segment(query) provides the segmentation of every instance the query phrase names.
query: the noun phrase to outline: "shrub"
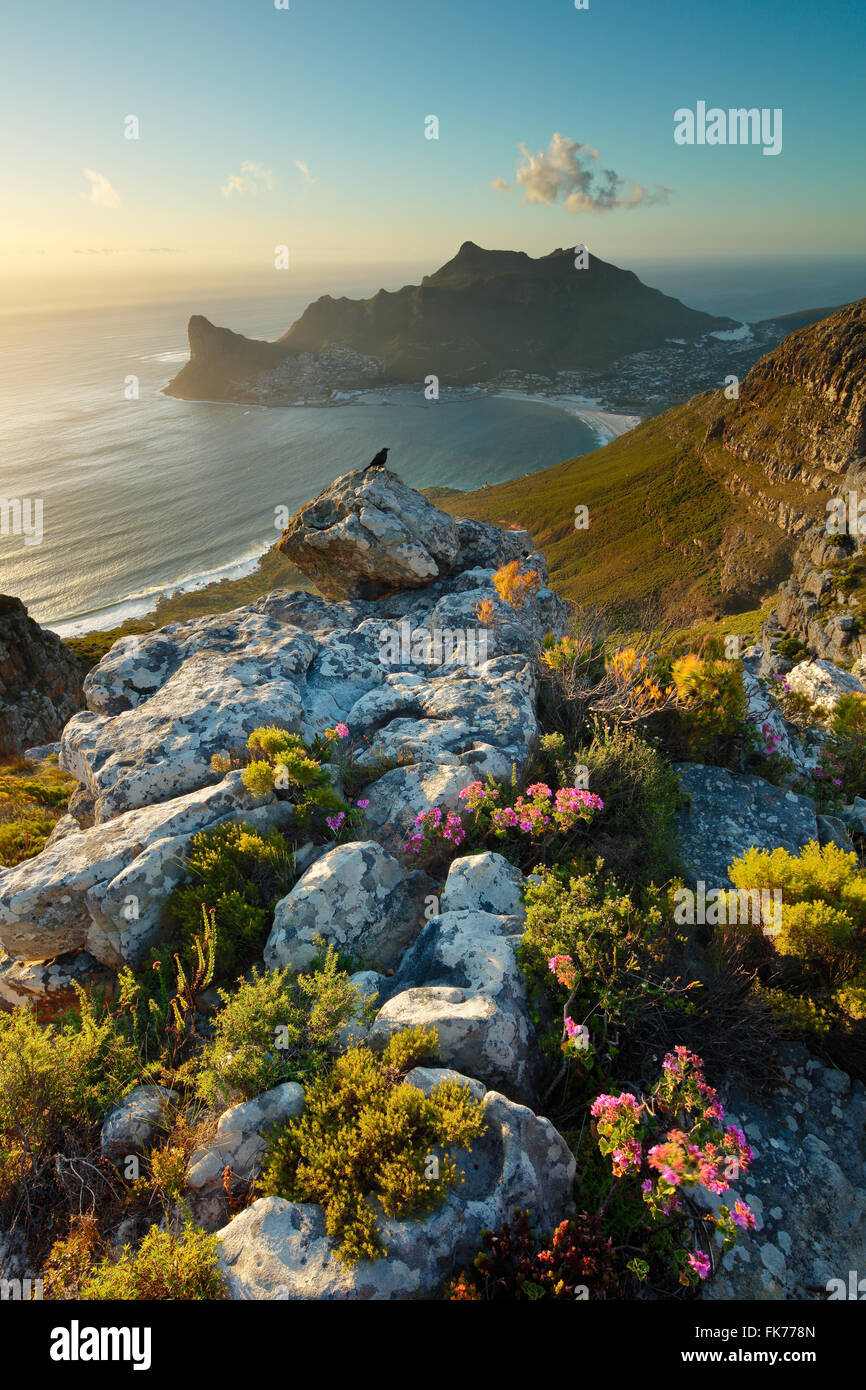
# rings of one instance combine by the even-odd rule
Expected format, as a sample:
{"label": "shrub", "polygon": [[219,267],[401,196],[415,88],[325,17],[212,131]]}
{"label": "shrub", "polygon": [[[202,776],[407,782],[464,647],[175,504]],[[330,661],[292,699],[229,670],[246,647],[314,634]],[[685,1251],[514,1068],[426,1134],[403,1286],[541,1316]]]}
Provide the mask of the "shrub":
{"label": "shrub", "polygon": [[614,837],[612,846],[605,840],[603,852],[606,860],[618,872],[626,871],[641,882],[661,882],[673,870],[676,844],[673,822],[680,795],[676,774],[661,752],[653,746],[635,729],[596,722],[594,736],[588,747],[578,752],[577,757],[588,769],[590,785],[603,802],[603,812],[594,823],[595,837]]}
{"label": "shrub", "polygon": [[665,958],[670,945],[660,892],[649,891],[645,907],[639,910],[614,880],[603,878],[600,864],[596,871],[575,877],[553,869],[540,869],[537,880],[526,886],[526,927],[519,949],[519,960],[541,1009],[555,1021],[546,1041],[547,1049],[560,1051],[565,1058],[547,1094],[566,1073],[568,1062],[587,1070],[601,1054],[615,1053],[620,1029],[630,1032],[662,1002],[672,1004],[680,992],[664,973]]}
{"label": "shrub", "polygon": [[448,1284],[445,1295],[450,1301],[483,1300],[491,1301],[604,1299],[620,1297],[619,1283],[615,1273],[612,1239],[602,1234],[600,1217],[583,1213],[559,1224],[546,1247],[536,1239],[530,1225],[529,1213],[518,1211],[496,1231],[485,1230],[482,1234],[482,1249],[476,1257],[470,1270]]}
{"label": "shrub", "polygon": [[185,868],[188,881],[173,889],[166,906],[165,922],[174,939],[168,950],[176,945],[185,961],[192,961],[194,936],[201,930],[202,903],[213,911],[218,940],[214,976],[219,982],[235,976],[259,957],[271,926],[275,902],[289,891],[295,880],[294,857],[284,837],[278,831],[260,831],[247,824],[224,824],[193,836],[186,853]]}
{"label": "shrub", "polygon": [[85,1140],[110,1107],[119,1101],[139,1080],[141,1069],[139,1055],[113,1018],[101,1016],[79,988],[80,1016],[61,1025],[39,1025],[32,1010],[24,1007],[0,1015],[0,1199],[7,1197],[21,1184],[38,1184],[57,1149],[67,1141]]}
{"label": "shrub", "polygon": [[825,750],[825,758],[829,752],[835,759],[844,788],[845,799],[850,801],[855,795],[866,796],[866,695],[851,693],[842,696],[837,703],[830,721],[829,736]]}
{"label": "shrub", "polygon": [[525,794],[518,794],[516,784],[509,788],[489,780],[487,784],[476,781],[459,793],[466,807],[462,813],[444,812],[439,806],[418,814],[403,851],[433,860],[452,856],[466,840],[471,848],[494,847],[512,862],[521,866],[533,866],[550,853],[555,857],[561,857],[569,843],[603,806],[598,796],[578,787],[564,786],[555,791],[541,781],[527,786]]}
{"label": "shrub", "polygon": [[85,1220],[74,1224],[68,1237],[53,1246],[47,1268],[49,1296],[54,1299],[91,1301],[112,1300],[162,1300],[191,1301],[220,1299],[225,1296],[223,1279],[218,1266],[216,1237],[188,1223],[178,1233],[152,1225],[136,1251],[126,1245],[117,1257],[107,1252],[94,1222]]}
{"label": "shrub", "polygon": [[737,888],[779,891],[782,897],[780,930],[765,941],[763,962],[759,963],[758,997],[769,1007],[778,1028],[785,1034],[800,1032],[823,1037],[841,1052],[840,1065],[859,1072],[864,1064],[859,1011],[860,985],[866,973],[866,874],[859,867],[857,856],[832,843],[822,846],[811,840],[797,856],[781,848],[770,852],[752,848],[730,866],[729,874]]}
{"label": "shrub", "polygon": [[[743,1132],[735,1126],[724,1127],[724,1113],[714,1089],[706,1084],[701,1059],[680,1045],[663,1062],[662,1075],[650,1093],[640,1101],[630,1092],[598,1095],[591,1108],[599,1149],[610,1161],[614,1183],[639,1185],[650,1227],[677,1214],[689,1215],[682,1196],[689,1188],[702,1187],[712,1194],[721,1194],[749,1168],[753,1155]],[[697,1233],[709,1224],[721,1235],[723,1253],[735,1245],[739,1230],[755,1229],[755,1217],[744,1203],[737,1201],[732,1210],[723,1204],[702,1223],[693,1218]],[[694,1252],[678,1251],[680,1281],[685,1287],[705,1279],[712,1268],[709,1256],[700,1249],[700,1238]]]}
{"label": "shrub", "polygon": [[468,1148],[484,1128],[482,1106],[460,1082],[442,1082],[427,1095],[401,1079],[413,1065],[436,1050],[436,1031],[416,1028],[392,1036],[380,1056],[365,1047],[353,1048],[338,1058],[331,1075],[314,1079],[307,1088],[304,1114],[284,1128],[273,1140],[263,1166],[262,1190],[294,1201],[319,1203],[325,1211],[327,1231],[338,1243],[338,1253],[347,1263],[384,1254],[378,1232],[375,1201],[387,1217],[410,1218],[437,1208],[447,1190],[462,1179],[450,1147]]}
{"label": "shrub", "polygon": [[255,1096],[288,1079],[302,1079],[324,1068],[337,1030],[357,1014],[361,1002],[345,971],[339,969],[335,951],[329,948],[319,969],[305,975],[293,975],[289,969],[254,974],[250,980],[240,980],[233,994],[222,993],[224,1004],[214,1017],[213,1038],[202,1054],[196,1084],[198,1093],[206,1102],[222,1106]]}
{"label": "shrub", "polygon": [[705,660],[692,653],[675,659],[670,671],[677,695],[680,733],[689,759],[696,761],[723,764],[740,761],[752,742],[747,723],[748,707],[739,663],[725,660]]}

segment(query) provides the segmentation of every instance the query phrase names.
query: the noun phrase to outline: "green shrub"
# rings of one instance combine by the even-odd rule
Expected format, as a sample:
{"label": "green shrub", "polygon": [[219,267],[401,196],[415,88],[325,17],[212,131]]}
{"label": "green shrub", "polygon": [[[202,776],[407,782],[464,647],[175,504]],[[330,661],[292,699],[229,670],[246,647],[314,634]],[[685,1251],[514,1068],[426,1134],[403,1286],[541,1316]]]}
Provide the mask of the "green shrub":
{"label": "green shrub", "polygon": [[664,756],[634,729],[597,723],[591,744],[575,757],[588,768],[590,788],[603,800],[604,809],[592,828],[596,835],[613,836],[615,843],[604,845],[604,857],[613,869],[644,881],[662,882],[675,866],[676,839],[673,824],[679,797],[678,781],[675,772]]}
{"label": "green shrub", "polygon": [[621,890],[615,880],[603,877],[601,862],[595,872],[573,877],[560,870],[540,869],[537,881],[526,884],[526,927],[519,949],[519,960],[539,1012],[539,1021],[548,1026],[545,1049],[563,1054],[586,1070],[598,1057],[616,1051],[621,1029],[630,1033],[662,1003],[673,1004],[678,991],[664,971],[671,942],[661,891],[647,890],[644,906],[637,908],[631,896]]}
{"label": "green shrub", "polygon": [[764,942],[765,959],[759,968],[757,991],[783,1032],[828,1035],[833,1029],[841,1051],[840,1064],[859,1071],[863,1058],[852,1026],[860,1023],[861,984],[866,976],[866,874],[860,868],[857,856],[832,843],[822,846],[811,840],[797,856],[781,848],[770,852],[752,848],[730,865],[729,874],[736,887],[749,891],[770,889],[781,893],[781,929]]}
{"label": "green shrub", "polygon": [[[332,1074],[313,1080],[307,1088],[304,1114],[275,1136],[263,1167],[262,1190],[294,1201],[319,1203],[324,1209],[328,1234],[338,1242],[338,1254],[347,1262],[384,1255],[377,1227],[377,1205],[387,1217],[403,1218],[420,1215],[438,1207],[447,1189],[458,1184],[462,1175],[449,1148],[467,1148],[484,1130],[483,1108],[463,1084],[443,1081],[427,1095],[401,1079],[413,1065],[436,1050],[436,1030],[410,1029],[391,1038],[380,1056],[365,1047],[351,1049],[337,1059]],[[430,1163],[431,1156],[437,1159],[438,1174]]]}
{"label": "green shrub", "polygon": [[677,696],[679,733],[685,755],[691,760],[722,765],[738,762],[750,746],[753,740],[747,721],[748,707],[739,663],[726,660],[705,660],[693,654],[678,657],[672,664],[671,673]]}
{"label": "green shrub", "polygon": [[215,1300],[225,1297],[224,1281],[218,1266],[216,1237],[188,1223],[178,1232],[161,1230],[153,1224],[136,1251],[126,1245],[117,1257],[106,1251],[94,1223],[83,1223],[73,1227],[68,1237],[53,1246],[47,1268],[49,1293],[51,1298],[90,1301],[115,1300],[165,1300],[184,1301]]}
{"label": "green shrub", "polygon": [[60,1025],[38,1025],[33,1010],[23,1007],[0,1015],[0,1200],[18,1184],[37,1180],[58,1146],[78,1135],[84,1141],[112,1105],[116,1103],[139,1081],[141,1069],[139,1055],[113,1018],[98,1016],[96,1009],[79,989],[80,1018]]}
{"label": "green shrub", "polygon": [[866,695],[849,693],[839,699],[830,721],[829,736],[825,750],[833,755],[842,781],[845,801],[866,794]]}
{"label": "green shrub", "polygon": [[253,1097],[288,1079],[302,1079],[324,1068],[337,1031],[359,1013],[361,1001],[346,972],[340,969],[334,948],[329,948],[320,968],[308,974],[295,975],[288,969],[254,974],[250,980],[240,980],[232,993],[221,992],[224,1002],[213,1021],[213,1039],[202,1052],[196,1084],[199,1095],[209,1103],[223,1106]]}
{"label": "green shrub", "polygon": [[166,904],[165,922],[173,938],[167,950],[178,949],[185,961],[192,961],[193,940],[201,928],[202,903],[214,912],[218,943],[214,977],[221,982],[246,969],[261,953],[272,923],[274,904],[289,891],[295,880],[294,856],[283,836],[278,831],[260,831],[247,824],[226,824],[193,836],[184,859],[187,881],[174,889]]}

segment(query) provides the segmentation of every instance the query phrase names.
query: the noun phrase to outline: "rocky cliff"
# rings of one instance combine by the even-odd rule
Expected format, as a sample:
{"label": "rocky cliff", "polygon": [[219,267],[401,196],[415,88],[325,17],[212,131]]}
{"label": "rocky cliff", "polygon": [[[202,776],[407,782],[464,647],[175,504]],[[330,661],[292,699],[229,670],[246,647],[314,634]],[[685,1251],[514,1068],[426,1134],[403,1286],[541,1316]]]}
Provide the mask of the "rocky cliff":
{"label": "rocky cliff", "polygon": [[[790,335],[734,385],[703,394],[647,422],[599,451],[512,482],[443,500],[448,511],[528,528],[548,558],[553,579],[560,591],[583,601],[658,598],[683,621],[753,608],[793,578],[795,592],[811,571],[860,563],[863,537],[827,532],[828,504],[854,490],[863,495],[864,401],[866,394],[866,299]],[[779,617],[790,630],[802,633],[817,611],[791,607],[786,589],[780,599]],[[845,594],[846,617],[855,619],[864,595],[858,580]],[[588,527],[575,531],[575,506],[588,508]],[[808,598],[817,605],[826,588]],[[859,639],[859,628],[842,627]],[[854,643],[854,657],[866,649]]]}
{"label": "rocky cliff", "polygon": [[68,718],[83,705],[81,674],[73,655],[55,634],[42,628],[28,616],[25,606],[18,598],[0,595],[0,763],[21,758],[28,748],[55,742]]}
{"label": "rocky cliff", "polygon": [[[387,470],[344,475],[290,520],[282,543],[334,598],[280,590],[244,608],[118,641],[85,681],[86,706],[63,729],[60,764],[79,780],[80,790],[43,852],[0,875],[0,1008],[36,1003],[44,1019],[73,1000],[75,983],[109,989],[116,972],[164,949],[166,906],[200,832],[245,825],[248,836],[270,833],[292,848],[294,882],[274,904],[261,958],[266,971],[305,969],[324,942],[363,965],[350,979],[370,1010],[346,1030],[341,1046],[362,1041],[378,1054],[407,1026],[436,1029],[439,1066],[414,1065],[403,1084],[427,1096],[445,1082],[467,1091],[483,1112],[484,1130],[466,1157],[465,1181],[419,1219],[381,1215],[382,1257],[345,1264],[320,1204],[253,1194],[272,1127],[303,1115],[312,1081],[285,1080],[236,1103],[209,1109],[203,1142],[185,1157],[180,1185],[197,1221],[216,1234],[220,1274],[232,1299],[402,1299],[437,1296],[443,1281],[471,1263],[483,1236],[521,1208],[545,1234],[573,1213],[580,1135],[570,1144],[541,1113],[545,1062],[536,1028],[538,1008],[522,964],[527,928],[524,873],[500,853],[453,854],[442,879],[432,880],[406,853],[406,836],[430,812],[457,816],[471,783],[523,784],[541,740],[539,639],[564,632],[566,613],[527,534],[449,518]],[[802,1298],[863,1259],[865,1094],[862,1084],[798,1047],[778,1044],[779,1089],[771,1098],[731,1087],[729,1122],[745,1124],[757,1148],[754,1172],[736,1182],[727,1200],[747,1200],[759,1234],[755,1256],[725,1255],[710,1291],[725,1298]],[[808,840],[848,833],[818,816],[812,798],[723,767],[683,764],[679,835],[689,881],[726,884],[729,860],[750,846],[798,852]],[[311,747],[317,736],[351,737],[353,777],[362,788],[363,832],[338,844],[313,831],[275,784],[249,786],[233,758],[261,725],[297,732]],[[91,1171],[154,1146],[179,1093],[149,1083],[136,1085],[104,1116]],[[759,650],[742,663],[753,717],[778,723],[779,737],[802,764],[810,755],[758,682]],[[506,601],[493,573],[505,564],[536,576],[515,605]],[[32,1267],[26,1246],[0,1245],[0,1277]],[[863,686],[832,668],[818,672],[830,691]],[[141,1238],[149,1223],[132,1218],[112,1238]],[[348,766],[336,765],[331,786],[347,794]],[[458,638],[459,650],[436,650],[445,632]],[[484,650],[469,658],[483,628]]]}

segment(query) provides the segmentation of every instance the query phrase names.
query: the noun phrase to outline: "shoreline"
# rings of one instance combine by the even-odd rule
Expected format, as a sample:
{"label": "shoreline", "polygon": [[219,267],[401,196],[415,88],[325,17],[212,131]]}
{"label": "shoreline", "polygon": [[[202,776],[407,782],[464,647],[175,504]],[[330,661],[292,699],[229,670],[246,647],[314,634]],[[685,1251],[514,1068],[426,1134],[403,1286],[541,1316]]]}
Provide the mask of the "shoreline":
{"label": "shoreline", "polygon": [[[92,612],[55,621],[39,620],[41,625],[65,640],[113,630],[128,622],[135,622],[154,615],[161,605],[175,596],[202,591],[214,585],[241,580],[254,574],[272,546],[267,544],[253,550],[248,549],[236,559],[214,569],[191,575],[152,590],[124,598]],[[496,389],[486,383],[474,386],[453,388],[454,394],[445,396],[443,404],[462,402],[484,396],[523,401],[565,411],[579,419],[593,431],[600,447],[627,432],[641,422],[641,417],[602,411],[594,398],[571,394],[549,395],[513,388]],[[163,387],[158,391],[168,399],[196,404],[232,406],[246,411],[298,407],[336,408],[343,405],[388,404],[386,397],[391,392],[406,392],[407,386],[394,385],[382,388],[360,388],[356,394],[338,400],[310,402],[288,402],[283,406],[261,402],[229,401],[208,401],[173,395]],[[364,401],[361,397],[377,395],[380,400]]]}
{"label": "shoreline", "polygon": [[210,571],[197,574],[140,595],[124,599],[92,613],[55,622],[41,621],[40,626],[55,633],[63,640],[96,632],[113,630],[126,622],[144,618],[156,612],[161,602],[176,595],[198,592],[216,584],[240,580],[254,573],[271,548],[270,544],[254,553],[248,551],[237,559]]}
{"label": "shoreline", "polygon": [[518,389],[504,389],[494,392],[497,396],[545,405],[564,410],[580,419],[594,431],[602,446],[623,435],[641,423],[643,417],[600,410],[597,399],[571,394],[550,395],[522,391]]}

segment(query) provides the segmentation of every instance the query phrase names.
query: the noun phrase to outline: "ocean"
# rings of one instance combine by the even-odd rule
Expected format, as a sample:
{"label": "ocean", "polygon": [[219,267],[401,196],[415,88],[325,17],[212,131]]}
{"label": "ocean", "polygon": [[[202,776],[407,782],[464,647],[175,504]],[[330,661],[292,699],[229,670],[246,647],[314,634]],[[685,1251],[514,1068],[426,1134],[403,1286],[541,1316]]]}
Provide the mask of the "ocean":
{"label": "ocean", "polygon": [[[247,573],[276,537],[276,508],[294,511],[337,476],[368,462],[384,443],[390,447],[389,465],[412,486],[446,485],[466,489],[515,478],[597,448],[603,437],[581,419],[554,405],[486,394],[428,403],[419,389],[366,393],[362,401],[334,407],[267,408],[179,401],[160,391],[185,361],[187,316],[201,307],[184,302],[97,311],[0,318],[0,497],[42,502],[42,543],[28,545],[23,534],[0,534],[0,591],[23,599],[34,619],[64,636],[113,625],[151,610],[159,593]],[[272,338],[282,333],[311,297],[307,288],[295,304],[258,298],[209,303],[204,310],[213,321],[252,336]],[[138,399],[125,399],[128,377],[138,377]]]}

